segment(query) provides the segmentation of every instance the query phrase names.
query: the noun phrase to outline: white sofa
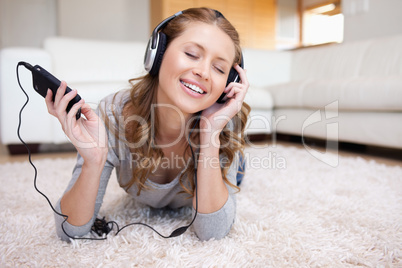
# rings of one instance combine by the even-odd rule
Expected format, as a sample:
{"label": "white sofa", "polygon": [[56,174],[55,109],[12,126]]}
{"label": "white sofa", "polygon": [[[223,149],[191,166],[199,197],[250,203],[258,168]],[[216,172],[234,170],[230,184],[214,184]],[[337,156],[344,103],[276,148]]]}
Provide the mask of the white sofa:
{"label": "white sofa", "polygon": [[[402,34],[390,37],[288,51],[275,51],[244,49],[245,66],[251,86],[246,100],[252,108],[247,134],[270,133],[281,133],[307,137],[402,149]],[[142,64],[145,43],[108,42],[62,38],[50,38],[45,41],[43,49],[16,48],[3,49],[0,53],[0,104],[1,143],[6,144],[19,144],[16,132],[19,110],[25,101],[25,97],[18,88],[15,72],[17,62],[23,60],[33,64],[40,64],[61,79],[66,80],[72,88],[77,88],[80,95],[95,106],[105,95],[128,86],[127,80],[144,72]],[[21,68],[22,83],[32,99],[23,115],[22,136],[28,143],[63,143],[67,141],[57,121],[47,113],[43,98],[32,90],[30,72]]]}
{"label": "white sofa", "polygon": [[273,70],[279,77],[280,82],[267,79],[263,80],[264,84],[258,85],[271,93],[274,103],[274,115],[272,119],[272,130],[276,133],[284,133],[304,137],[308,137],[384,147],[402,149],[402,34],[388,37],[340,44],[333,44],[324,46],[272,53],[253,51],[245,56],[246,60],[251,54],[260,55],[260,65],[255,69],[256,65],[249,66],[248,72],[250,76],[266,77]]}
{"label": "white sofa", "polygon": [[[46,69],[60,79],[66,81],[71,88],[76,88],[82,97],[95,108],[101,99],[109,94],[128,87],[128,79],[144,75],[143,60],[146,43],[138,42],[113,42],[53,37],[45,40],[43,49],[15,47],[6,48],[0,51],[0,120],[1,128],[0,137],[1,143],[8,145],[20,144],[16,131],[18,124],[18,113],[25,101],[25,97],[18,86],[16,76],[16,66],[19,61],[25,61],[33,65],[37,64]],[[37,144],[62,144],[68,142],[57,120],[47,113],[46,106],[43,98],[33,90],[31,73],[23,67],[19,67],[20,76],[22,85],[30,97],[30,101],[23,113],[21,135],[25,142]],[[248,133],[271,133],[271,127],[270,120],[272,116],[272,109],[273,105],[270,93],[263,89],[256,88],[247,96],[247,100],[251,105],[253,109],[250,117],[254,118],[248,126]],[[258,63],[258,58],[254,59],[246,59],[246,67]]]}

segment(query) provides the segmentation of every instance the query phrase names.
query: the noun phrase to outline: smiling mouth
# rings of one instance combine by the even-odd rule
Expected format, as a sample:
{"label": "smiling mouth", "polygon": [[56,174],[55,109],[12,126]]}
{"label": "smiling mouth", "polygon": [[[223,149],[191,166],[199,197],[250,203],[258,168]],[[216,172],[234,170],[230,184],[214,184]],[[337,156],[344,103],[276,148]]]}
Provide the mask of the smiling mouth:
{"label": "smiling mouth", "polygon": [[205,92],[197,86],[183,81],[180,81],[182,84],[194,92],[198,93],[199,94],[205,94]]}

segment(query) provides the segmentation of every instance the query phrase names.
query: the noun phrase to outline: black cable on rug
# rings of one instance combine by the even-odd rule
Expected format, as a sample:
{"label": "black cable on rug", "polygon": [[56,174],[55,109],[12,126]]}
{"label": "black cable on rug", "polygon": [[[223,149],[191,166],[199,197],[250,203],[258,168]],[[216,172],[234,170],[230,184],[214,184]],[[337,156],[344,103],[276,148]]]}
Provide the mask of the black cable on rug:
{"label": "black cable on rug", "polygon": [[197,164],[194,152],[190,141],[190,137],[197,124],[199,120],[198,116],[193,128],[189,132],[188,140],[195,168],[195,176],[194,174],[195,183],[196,207],[194,216],[192,220],[188,225],[180,227],[176,229],[168,236],[163,235],[149,225],[144,223],[138,222],[128,224],[120,228],[118,224],[114,221],[106,221],[104,216],[102,219],[97,218],[94,223],[91,229],[91,232],[103,237],[97,238],[75,237],[68,234],[64,228],[64,224],[68,219],[68,215],[63,214],[58,212],[54,207],[48,197],[42,192],[38,189],[37,184],[37,178],[38,172],[36,167],[32,161],[31,155],[31,151],[29,147],[22,138],[20,134],[20,130],[22,122],[22,113],[24,109],[27,105],[29,101],[29,96],[23,88],[20,81],[19,74],[19,66],[24,66],[28,69],[28,63],[24,62],[20,62],[17,64],[16,71],[17,79],[19,86],[26,97],[26,101],[22,107],[19,113],[19,120],[17,130],[17,135],[22,144],[27,148],[29,162],[34,170],[34,187],[36,191],[44,197],[55,214],[64,218],[64,220],[61,224],[61,227],[65,235],[71,239],[76,240],[106,240],[109,233],[113,230],[113,226],[116,225],[117,229],[115,236],[127,227],[134,225],[141,225],[145,226],[149,228],[155,232],[160,236],[164,238],[171,238],[179,236],[183,234],[193,223],[197,217],[198,209],[197,179]]}

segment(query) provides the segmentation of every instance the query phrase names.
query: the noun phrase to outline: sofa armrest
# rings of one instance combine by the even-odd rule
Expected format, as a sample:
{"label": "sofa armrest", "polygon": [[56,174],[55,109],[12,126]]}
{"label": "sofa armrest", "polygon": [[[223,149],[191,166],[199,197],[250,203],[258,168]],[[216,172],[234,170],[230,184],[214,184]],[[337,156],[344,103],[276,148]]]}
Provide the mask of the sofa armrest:
{"label": "sofa armrest", "polygon": [[[26,101],[26,97],[19,87],[16,74],[16,66],[19,61],[25,61],[33,65],[38,64],[51,72],[51,59],[48,53],[42,49],[32,48],[5,48],[0,51],[0,121],[1,128],[0,137],[2,144],[20,144],[17,134],[18,120],[20,110]],[[43,98],[33,90],[32,83],[32,76],[30,71],[23,67],[19,67],[19,72],[20,82],[30,99],[28,104],[23,112],[22,116],[21,137],[28,143],[34,143],[47,142],[51,141],[52,135],[52,120],[56,120],[47,114],[47,109]]]}

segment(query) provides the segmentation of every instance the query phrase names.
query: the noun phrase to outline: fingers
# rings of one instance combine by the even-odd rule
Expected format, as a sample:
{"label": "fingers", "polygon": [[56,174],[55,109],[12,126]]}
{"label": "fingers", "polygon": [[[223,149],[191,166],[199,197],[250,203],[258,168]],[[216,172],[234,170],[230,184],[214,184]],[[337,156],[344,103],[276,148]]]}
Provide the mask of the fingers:
{"label": "fingers", "polygon": [[236,83],[232,83],[230,84],[229,84],[227,88],[226,87],[225,91],[227,98],[231,98],[236,94],[240,92],[241,92],[242,88],[240,84]]}
{"label": "fingers", "polygon": [[67,85],[65,81],[61,81],[61,83],[58,89],[57,90],[54,101],[55,104],[57,105],[63,97],[64,96]]}
{"label": "fingers", "polygon": [[69,102],[77,95],[77,91],[76,90],[72,90],[72,91],[66,94],[65,93],[67,84],[63,81],[57,91],[54,102],[55,109],[56,113],[58,116],[62,116],[66,114],[66,109],[68,105]]}
{"label": "fingers", "polygon": [[247,86],[248,88],[249,84],[246,74],[247,70],[242,68],[241,68],[237,63],[234,67],[237,72],[238,72],[240,77],[241,83]]}
{"label": "fingers", "polygon": [[47,107],[48,112],[52,115],[55,116],[54,108],[53,97],[53,92],[49,89],[48,88],[47,93],[45,98],[45,102]]}
{"label": "fingers", "polygon": [[234,66],[239,68],[239,76],[241,77],[241,81],[239,83],[233,82],[228,85],[225,89],[224,92],[225,92],[228,99],[230,98],[234,98],[240,101],[243,101],[249,87],[248,81],[244,70],[239,67],[238,65]]}
{"label": "fingers", "polygon": [[71,108],[68,114],[67,113],[67,117],[68,119],[73,118],[75,119],[75,117],[77,113],[80,108],[85,105],[85,102],[82,98],[79,102],[74,104]]}
{"label": "fingers", "polygon": [[[71,100],[77,95],[77,91],[75,90],[70,91],[69,93],[65,94],[67,86],[66,82],[62,81],[59,88],[58,89],[54,98],[54,101],[51,106],[52,110],[51,114],[52,114],[60,119],[62,117],[66,116],[67,112],[66,111],[68,105]],[[52,101],[51,100],[50,95],[47,101],[48,102]]]}
{"label": "fingers", "polygon": [[46,95],[45,100],[47,107],[49,113],[57,118],[61,124],[63,129],[66,127],[66,121],[70,121],[70,118],[74,117],[80,108],[86,103],[82,100],[74,105],[70,110],[68,114],[67,114],[66,110],[69,103],[77,94],[77,90],[73,90],[66,94],[65,94],[67,86],[66,82],[62,81],[59,88],[58,88],[55,97],[53,93],[49,88]]}
{"label": "fingers", "polygon": [[71,135],[70,133],[73,127],[77,124],[76,115],[78,111],[85,103],[85,102],[82,98],[80,101],[72,106],[68,114],[64,111],[64,114],[66,114],[66,116],[60,117],[58,117],[59,120],[65,133],[67,134],[67,136],[71,137]]}
{"label": "fingers", "polygon": [[81,113],[85,116],[87,120],[91,121],[94,120],[98,120],[98,116],[94,111],[89,104],[85,103],[81,108]]}

